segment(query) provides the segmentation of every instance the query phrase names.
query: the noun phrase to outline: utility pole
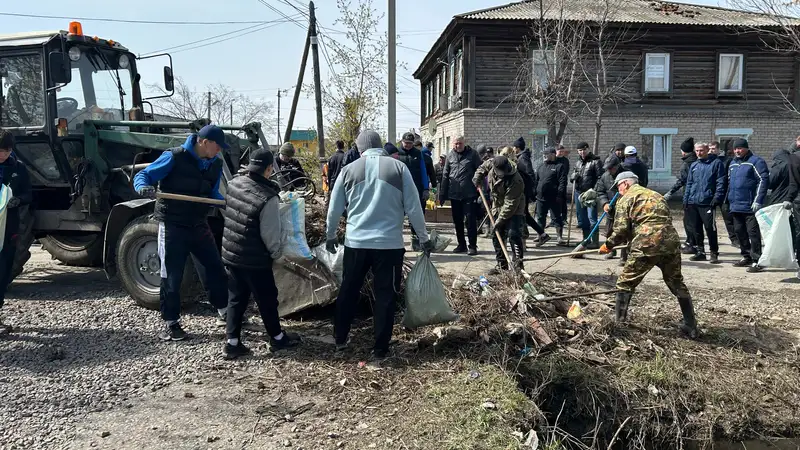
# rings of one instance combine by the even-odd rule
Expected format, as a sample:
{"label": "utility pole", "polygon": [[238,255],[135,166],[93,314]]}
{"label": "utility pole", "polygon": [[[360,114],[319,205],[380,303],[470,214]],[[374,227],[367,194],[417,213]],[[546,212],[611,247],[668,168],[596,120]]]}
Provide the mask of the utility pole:
{"label": "utility pole", "polygon": [[300,68],[294,94],[291,108],[283,141],[287,143],[290,139],[291,132],[302,87],[310,45],[312,33],[310,23],[309,26]]}
{"label": "utility pole", "polygon": [[318,42],[316,22],[315,9],[313,1],[309,1],[309,11],[311,38],[311,44],[314,72],[315,95],[316,105],[318,149],[318,154],[320,158],[320,163],[322,166],[325,155],[322,108],[320,72],[318,48]]}
{"label": "utility pole", "polygon": [[396,0],[388,0],[388,110],[387,114],[388,118],[388,142],[395,142],[396,140],[396,90],[396,8]]}
{"label": "utility pole", "polygon": [[233,103],[234,103],[236,99],[235,98],[231,100],[230,107],[230,124],[233,125],[234,125],[234,114]]}
{"label": "utility pole", "polygon": [[282,90],[278,89],[277,94],[277,125],[278,145],[282,144],[281,139],[280,124],[281,102],[280,104],[281,96],[281,91]]}
{"label": "utility pole", "polygon": [[207,118],[210,123],[211,117],[211,97],[212,93],[209,91],[207,94]]}

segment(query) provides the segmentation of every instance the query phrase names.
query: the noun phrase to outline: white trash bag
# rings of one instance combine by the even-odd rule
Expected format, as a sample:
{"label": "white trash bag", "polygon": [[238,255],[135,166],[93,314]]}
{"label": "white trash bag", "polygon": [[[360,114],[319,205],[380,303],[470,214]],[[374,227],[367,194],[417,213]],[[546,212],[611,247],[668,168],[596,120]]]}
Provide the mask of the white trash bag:
{"label": "white trash bag", "polygon": [[762,267],[782,268],[786,269],[797,270],[798,266],[793,249],[790,223],[791,217],[791,211],[784,209],[782,203],[761,208],[755,215],[760,229],[762,242],[762,254],[757,264]]}
{"label": "white trash bag", "polygon": [[343,246],[340,245],[336,253],[329,253],[326,248],[325,243],[312,249],[312,252],[319,261],[324,266],[333,273],[340,285],[341,285],[343,278],[343,266],[344,250]]}
{"label": "white trash bag", "polygon": [[[13,196],[13,190],[8,186],[0,184],[0,236],[5,236],[5,231],[7,219],[7,205],[10,200]],[[4,245],[4,241],[0,240],[0,251],[2,250]]]}
{"label": "white trash bag", "polygon": [[282,251],[283,256],[291,260],[312,260],[314,257],[307,243],[305,232],[305,199],[296,192],[280,192],[280,199],[281,201],[279,207],[282,231],[284,236]]}

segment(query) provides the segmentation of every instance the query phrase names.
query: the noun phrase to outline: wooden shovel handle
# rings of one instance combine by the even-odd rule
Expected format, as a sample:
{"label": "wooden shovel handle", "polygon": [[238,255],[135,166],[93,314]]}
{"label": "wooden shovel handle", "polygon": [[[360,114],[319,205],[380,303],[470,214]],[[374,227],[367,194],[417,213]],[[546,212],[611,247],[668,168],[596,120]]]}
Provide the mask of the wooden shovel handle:
{"label": "wooden shovel handle", "polygon": [[222,206],[226,206],[226,200],[215,199],[203,197],[191,196],[180,194],[169,193],[163,192],[157,192],[156,197],[159,198],[173,200],[183,201],[213,205]]}

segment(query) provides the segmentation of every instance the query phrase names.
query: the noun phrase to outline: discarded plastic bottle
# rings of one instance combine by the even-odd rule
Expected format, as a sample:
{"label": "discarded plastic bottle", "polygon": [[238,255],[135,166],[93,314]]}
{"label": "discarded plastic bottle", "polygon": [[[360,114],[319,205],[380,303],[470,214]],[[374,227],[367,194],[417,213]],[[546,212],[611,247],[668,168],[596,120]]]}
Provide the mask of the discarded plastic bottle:
{"label": "discarded plastic bottle", "polygon": [[479,284],[481,291],[481,295],[484,296],[488,295],[489,287],[489,282],[487,278],[485,276],[481,275],[479,278]]}

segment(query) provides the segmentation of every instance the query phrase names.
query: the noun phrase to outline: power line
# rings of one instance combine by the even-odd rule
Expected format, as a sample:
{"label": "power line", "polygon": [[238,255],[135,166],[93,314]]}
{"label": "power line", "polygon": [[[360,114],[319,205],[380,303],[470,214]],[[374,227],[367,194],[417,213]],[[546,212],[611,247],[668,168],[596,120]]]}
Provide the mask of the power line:
{"label": "power line", "polygon": [[428,51],[423,50],[406,46],[400,44],[396,44],[396,46],[402,48],[406,49],[423,53],[428,53]]}
{"label": "power line", "polygon": [[[287,22],[279,19],[266,24],[246,27],[238,30],[209,37],[187,43],[166,48],[155,51],[145,53],[144,55],[148,55],[173,50],[172,53],[177,53],[207,46],[240,37],[266,29]],[[226,36],[230,36],[223,39],[217,39]]]}
{"label": "power line", "polygon": [[271,5],[264,0],[257,0],[257,1],[271,10],[280,16],[286,19],[291,21],[295,24],[302,29],[306,29],[306,27],[298,22],[294,19],[292,19],[283,12],[275,7]]}
{"label": "power line", "polygon": [[216,21],[212,22],[194,21],[159,21],[141,20],[125,19],[107,18],[85,17],[64,16],[44,15],[0,12],[0,16],[24,17],[29,18],[54,19],[69,20],[107,22],[145,24],[170,25],[219,25],[242,24],[261,24],[270,23],[267,21]]}

